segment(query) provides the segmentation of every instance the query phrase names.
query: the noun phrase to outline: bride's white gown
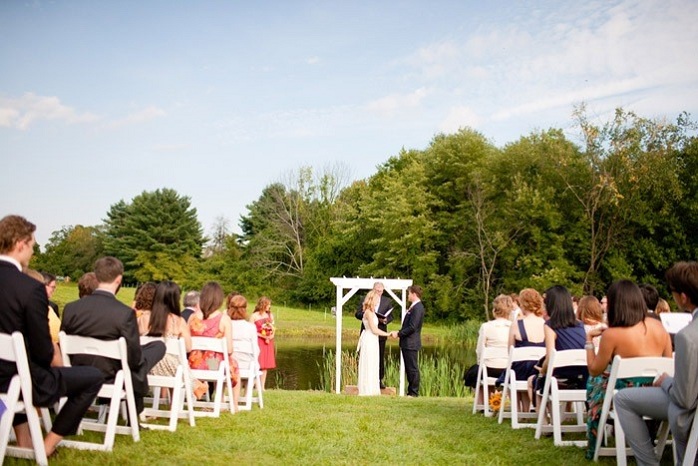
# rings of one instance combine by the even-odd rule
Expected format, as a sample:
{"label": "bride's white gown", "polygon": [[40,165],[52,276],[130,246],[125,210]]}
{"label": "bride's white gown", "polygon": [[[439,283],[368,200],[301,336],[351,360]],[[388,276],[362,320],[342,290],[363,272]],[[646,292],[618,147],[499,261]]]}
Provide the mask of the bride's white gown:
{"label": "bride's white gown", "polygon": [[[378,335],[372,333],[366,315],[363,320],[365,330],[361,332],[359,343],[358,385],[358,391],[360,396],[365,396],[380,395],[379,366],[379,340]],[[373,322],[376,329],[378,324],[378,319],[376,315],[372,313]]]}

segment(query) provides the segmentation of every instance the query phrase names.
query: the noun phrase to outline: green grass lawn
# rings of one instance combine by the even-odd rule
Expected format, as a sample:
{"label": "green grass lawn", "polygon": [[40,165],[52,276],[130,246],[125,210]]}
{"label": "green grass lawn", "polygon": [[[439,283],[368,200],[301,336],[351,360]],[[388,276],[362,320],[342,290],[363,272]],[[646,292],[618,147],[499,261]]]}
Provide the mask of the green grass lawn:
{"label": "green grass lawn", "polygon": [[[507,424],[499,425],[495,419],[471,414],[471,398],[439,398],[361,397],[312,391],[267,390],[265,394],[265,408],[234,414],[223,413],[220,418],[198,418],[196,427],[190,427],[184,420],[180,421],[177,432],[157,431],[142,431],[141,442],[133,443],[130,436],[118,435],[112,453],[82,451],[63,448],[56,459],[50,462],[55,465],[86,465],[257,464],[271,465],[378,464],[510,465],[533,464],[565,465],[592,464],[584,459],[583,449],[574,447],[554,447],[550,437],[535,441],[532,429],[512,430]],[[26,460],[6,459],[5,464],[29,464]],[[601,464],[613,464],[615,459],[602,459]]]}

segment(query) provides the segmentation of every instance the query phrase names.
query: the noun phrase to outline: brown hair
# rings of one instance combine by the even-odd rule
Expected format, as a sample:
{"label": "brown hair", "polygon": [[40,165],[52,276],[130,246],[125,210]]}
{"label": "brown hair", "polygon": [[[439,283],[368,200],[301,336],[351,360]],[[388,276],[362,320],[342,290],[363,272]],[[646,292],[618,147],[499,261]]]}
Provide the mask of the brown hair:
{"label": "brown hair", "polygon": [[[264,296],[263,296],[259,298],[258,302],[255,307],[254,312],[260,313],[264,311],[271,305],[271,301],[268,297]],[[271,314],[270,310],[268,314]]]}
{"label": "brown hair", "polygon": [[231,293],[227,299],[227,308],[229,317],[233,320],[247,320],[247,301],[245,297],[239,294],[235,294]]}
{"label": "brown hair", "polygon": [[24,274],[42,283],[43,283],[43,277],[41,273],[33,269],[27,268],[23,270]]}
{"label": "brown hair", "polygon": [[143,311],[148,310],[152,310],[156,292],[157,286],[154,282],[145,282],[139,286],[136,292],[135,301],[134,306],[136,310]]}
{"label": "brown hair", "polygon": [[694,306],[698,305],[698,262],[679,262],[675,264],[666,272],[665,277],[671,292],[681,293],[685,294]]}
{"label": "brown hair", "polygon": [[409,293],[411,292],[417,295],[417,297],[421,299],[423,290],[422,289],[420,286],[416,285],[412,285],[407,288],[407,292]]}
{"label": "brown hair", "polygon": [[493,309],[492,311],[495,318],[508,318],[511,312],[515,307],[513,299],[509,296],[504,294],[500,294],[492,301]]}
{"label": "brown hair", "polygon": [[655,314],[668,313],[672,312],[669,303],[665,300],[661,298],[659,298],[657,305],[655,309]]}
{"label": "brown hair", "polygon": [[543,298],[537,290],[531,288],[527,288],[522,290],[519,294],[519,301],[521,309],[525,313],[532,313],[540,317],[543,315]]}
{"label": "brown hair", "polygon": [[85,296],[90,295],[98,288],[99,282],[94,272],[88,272],[83,274],[78,281],[78,285],[79,297],[81,298]]}
{"label": "brown hair", "polygon": [[208,319],[210,315],[221,307],[225,297],[223,289],[218,282],[210,281],[203,286],[200,296],[200,308],[203,314],[204,319]]}
{"label": "brown hair", "polygon": [[97,280],[101,283],[111,283],[115,281],[118,276],[123,275],[124,269],[122,262],[115,257],[107,256],[99,259],[95,262],[94,270]]}
{"label": "brown hair", "polygon": [[23,217],[15,215],[8,215],[0,220],[0,254],[6,254],[12,251],[17,243],[23,241],[30,240],[37,227],[32,223],[28,221]]}
{"label": "brown hair", "polygon": [[603,309],[598,299],[594,296],[583,296],[579,301],[577,311],[578,319],[583,322],[588,321],[603,322]]}

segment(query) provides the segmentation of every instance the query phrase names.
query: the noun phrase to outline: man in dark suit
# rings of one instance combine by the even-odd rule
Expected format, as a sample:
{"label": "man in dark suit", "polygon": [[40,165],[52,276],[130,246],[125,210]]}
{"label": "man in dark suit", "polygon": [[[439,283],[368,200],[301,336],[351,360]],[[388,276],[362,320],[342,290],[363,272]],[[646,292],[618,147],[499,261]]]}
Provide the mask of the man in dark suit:
{"label": "man in dark suit", "polygon": [[[129,365],[131,372],[137,411],[139,414],[143,409],[143,398],[148,392],[147,374],[163,357],[166,351],[165,344],[160,340],[141,346],[135,311],[119,301],[115,296],[120,288],[123,275],[123,263],[114,257],[103,257],[96,261],[94,271],[100,286],[91,294],[66,305],[63,315],[61,329],[68,334],[97,338],[103,340],[114,340],[124,336],[126,341]],[[121,368],[120,362],[109,358],[87,355],[76,355],[71,358],[73,364],[95,366],[103,372],[106,382],[112,382],[115,375]]]}
{"label": "man in dark suit", "polygon": [[200,297],[200,292],[196,291],[189,291],[184,295],[183,302],[185,309],[181,313],[181,317],[185,319],[187,323],[192,315],[201,315],[200,306],[199,307]]}
{"label": "man in dark suit", "polygon": [[[95,398],[102,384],[103,379],[100,371],[90,367],[50,367],[54,350],[48,327],[48,298],[44,284],[22,273],[21,269],[27,267],[33,253],[35,225],[20,216],[10,215],[0,220],[0,332],[10,334],[18,330],[23,334],[32,378],[33,400],[36,406],[51,406],[62,397],[67,397],[67,402],[57,415],[51,430],[43,440],[47,455],[51,455],[63,437],[75,433],[83,416]],[[25,415],[16,415],[13,422],[18,445],[31,448],[32,443]],[[2,361],[0,365],[0,391],[5,392],[16,370],[16,364]]]}
{"label": "man in dark suit", "polygon": [[418,286],[414,285],[407,288],[408,296],[411,305],[406,314],[399,332],[391,332],[391,336],[400,339],[399,343],[401,350],[405,366],[405,370],[408,383],[408,396],[417,397],[419,391],[420,375],[418,363],[418,353],[421,348],[421,332],[424,316],[425,309],[421,301],[422,289]]}
{"label": "man in dark suit", "polygon": [[[387,326],[394,318],[392,311],[386,317],[382,317],[393,308],[393,301],[388,297],[383,294],[384,290],[384,285],[380,282],[375,282],[372,290],[380,296],[380,301],[377,308],[374,310],[378,318],[379,323],[378,328],[383,331],[387,332]],[[385,370],[384,358],[387,337],[379,336],[379,381],[381,390],[386,387],[383,382]],[[360,320],[363,320],[364,313],[363,308],[364,297],[359,304],[355,317]],[[360,333],[364,331],[365,327],[362,321]]]}

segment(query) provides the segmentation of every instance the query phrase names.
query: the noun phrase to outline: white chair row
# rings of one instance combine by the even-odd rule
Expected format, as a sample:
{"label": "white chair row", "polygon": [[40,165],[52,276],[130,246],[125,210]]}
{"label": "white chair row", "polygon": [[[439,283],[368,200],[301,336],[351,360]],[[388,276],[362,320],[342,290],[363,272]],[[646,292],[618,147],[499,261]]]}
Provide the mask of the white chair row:
{"label": "white chair row", "polygon": [[[487,418],[493,415],[489,405],[490,388],[495,386],[497,377],[493,377],[488,374],[488,368],[481,362],[495,358],[506,359],[508,356],[508,349],[497,347],[484,347],[480,355],[480,361],[474,394],[473,413],[474,414],[481,410]],[[482,402],[478,402],[481,396]]]}

